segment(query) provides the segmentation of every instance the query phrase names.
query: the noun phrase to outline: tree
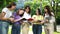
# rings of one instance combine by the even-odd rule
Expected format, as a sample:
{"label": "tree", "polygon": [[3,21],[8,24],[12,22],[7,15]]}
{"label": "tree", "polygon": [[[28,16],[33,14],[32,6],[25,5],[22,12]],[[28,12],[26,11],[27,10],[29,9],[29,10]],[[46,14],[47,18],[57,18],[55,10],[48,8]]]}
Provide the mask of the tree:
{"label": "tree", "polygon": [[16,2],[18,0],[0,0],[0,11],[1,13],[2,8],[6,6],[7,5],[12,2]]}

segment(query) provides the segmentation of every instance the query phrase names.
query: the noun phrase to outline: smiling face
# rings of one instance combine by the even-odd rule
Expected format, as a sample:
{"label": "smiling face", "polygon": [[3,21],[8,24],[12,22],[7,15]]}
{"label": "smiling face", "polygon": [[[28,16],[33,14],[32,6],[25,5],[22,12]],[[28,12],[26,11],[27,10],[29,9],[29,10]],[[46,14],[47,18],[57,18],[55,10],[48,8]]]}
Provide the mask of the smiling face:
{"label": "smiling face", "polygon": [[31,9],[30,6],[26,6],[25,9],[26,13],[30,14]]}
{"label": "smiling face", "polygon": [[29,8],[28,6],[25,10],[28,14],[29,12]]}

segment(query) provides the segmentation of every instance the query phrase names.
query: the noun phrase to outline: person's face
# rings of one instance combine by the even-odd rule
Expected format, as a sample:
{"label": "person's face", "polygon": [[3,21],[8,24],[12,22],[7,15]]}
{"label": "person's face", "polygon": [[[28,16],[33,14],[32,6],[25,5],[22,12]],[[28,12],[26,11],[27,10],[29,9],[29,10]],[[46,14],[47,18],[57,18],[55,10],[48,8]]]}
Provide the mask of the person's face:
{"label": "person's face", "polygon": [[29,12],[29,8],[27,6],[26,10],[27,14]]}
{"label": "person's face", "polygon": [[23,10],[19,10],[19,15],[23,14],[25,12]]}
{"label": "person's face", "polygon": [[45,12],[47,12],[47,9],[44,9]]}
{"label": "person's face", "polygon": [[38,15],[38,10],[36,10],[36,14]]}
{"label": "person's face", "polygon": [[13,11],[16,7],[17,6],[12,6],[11,8]]}

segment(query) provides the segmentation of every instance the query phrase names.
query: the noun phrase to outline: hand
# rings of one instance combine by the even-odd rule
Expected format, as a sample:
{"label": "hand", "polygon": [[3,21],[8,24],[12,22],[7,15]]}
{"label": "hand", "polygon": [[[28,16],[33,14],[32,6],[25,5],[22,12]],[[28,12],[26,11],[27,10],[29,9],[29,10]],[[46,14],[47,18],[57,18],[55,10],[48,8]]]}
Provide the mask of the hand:
{"label": "hand", "polygon": [[14,18],[10,18],[8,19],[12,22],[14,22]]}
{"label": "hand", "polygon": [[35,22],[32,20],[33,21],[28,21],[31,23]]}
{"label": "hand", "polygon": [[48,22],[47,18],[46,21],[47,22]]}
{"label": "hand", "polygon": [[43,21],[39,22],[42,24],[45,22]]}
{"label": "hand", "polygon": [[37,20],[37,22],[41,22],[43,20]]}
{"label": "hand", "polygon": [[25,23],[22,23],[23,26]]}
{"label": "hand", "polygon": [[32,21],[36,22],[39,21],[35,19]]}

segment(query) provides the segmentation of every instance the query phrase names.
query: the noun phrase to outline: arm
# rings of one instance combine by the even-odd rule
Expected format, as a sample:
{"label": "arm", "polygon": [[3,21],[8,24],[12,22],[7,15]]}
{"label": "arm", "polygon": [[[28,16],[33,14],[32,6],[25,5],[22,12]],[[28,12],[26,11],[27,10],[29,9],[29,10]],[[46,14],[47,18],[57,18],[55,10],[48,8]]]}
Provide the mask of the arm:
{"label": "arm", "polygon": [[6,13],[4,12],[2,12],[1,15],[1,20],[11,20],[9,21],[13,22],[14,18],[6,18],[4,17]]}
{"label": "arm", "polygon": [[44,16],[40,17],[42,18],[41,23],[42,25],[44,22]]}
{"label": "arm", "polygon": [[15,20],[13,21],[15,22],[19,21],[23,18],[20,18]]}
{"label": "arm", "polygon": [[2,20],[8,20],[10,18],[5,18],[6,12],[7,12],[7,8],[3,8],[2,10],[1,17]]}
{"label": "arm", "polygon": [[4,20],[8,20],[10,18],[6,18],[4,17],[6,13],[4,12],[2,12],[1,15],[1,19]]}

